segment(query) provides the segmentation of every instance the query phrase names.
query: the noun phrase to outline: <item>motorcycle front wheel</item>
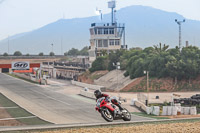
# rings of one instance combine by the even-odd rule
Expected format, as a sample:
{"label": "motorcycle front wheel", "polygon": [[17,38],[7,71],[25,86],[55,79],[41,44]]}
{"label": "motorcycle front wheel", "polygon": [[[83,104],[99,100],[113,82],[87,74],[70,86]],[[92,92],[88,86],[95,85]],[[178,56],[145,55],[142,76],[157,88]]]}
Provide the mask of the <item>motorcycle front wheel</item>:
{"label": "motorcycle front wheel", "polygon": [[131,119],[131,114],[128,110],[124,108],[123,113],[123,120],[126,121],[130,121]]}
{"label": "motorcycle front wheel", "polygon": [[107,109],[103,109],[101,112],[102,117],[106,120],[106,121],[111,122],[113,121],[113,117],[110,111],[106,108]]}

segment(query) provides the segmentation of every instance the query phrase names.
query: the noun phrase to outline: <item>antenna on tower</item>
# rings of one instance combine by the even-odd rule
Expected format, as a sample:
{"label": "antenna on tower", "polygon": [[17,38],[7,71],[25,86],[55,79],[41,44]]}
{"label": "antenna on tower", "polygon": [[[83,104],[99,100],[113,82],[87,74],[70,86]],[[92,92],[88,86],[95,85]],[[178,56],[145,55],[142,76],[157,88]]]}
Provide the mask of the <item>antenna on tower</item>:
{"label": "antenna on tower", "polygon": [[108,3],[108,8],[111,8],[111,22],[113,25],[114,21],[114,17],[115,13],[114,15],[114,10],[116,6],[116,1],[114,0],[110,1]]}
{"label": "antenna on tower", "polygon": [[114,10],[114,22],[117,23],[117,19],[116,14],[117,10]]}
{"label": "antenna on tower", "polygon": [[100,15],[100,16],[101,22],[103,18],[102,11],[103,10],[99,10],[96,6],[96,14],[99,15]]}

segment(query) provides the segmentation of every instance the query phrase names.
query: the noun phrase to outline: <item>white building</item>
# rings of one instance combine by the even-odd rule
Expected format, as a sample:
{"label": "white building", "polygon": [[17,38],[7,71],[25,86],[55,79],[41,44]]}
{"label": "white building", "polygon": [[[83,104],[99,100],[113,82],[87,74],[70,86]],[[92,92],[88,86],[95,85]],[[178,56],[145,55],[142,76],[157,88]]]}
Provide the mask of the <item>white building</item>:
{"label": "white building", "polygon": [[115,21],[117,20],[114,20],[115,16],[114,13],[115,5],[115,1],[111,1],[109,2],[108,3],[108,7],[112,9],[111,16],[111,23],[93,23],[91,24],[90,33],[90,46],[89,55],[89,59],[92,63],[96,58],[96,57],[101,56],[106,52],[108,55],[111,51],[115,51],[121,49],[127,49],[127,45],[125,45],[125,24],[120,24]]}

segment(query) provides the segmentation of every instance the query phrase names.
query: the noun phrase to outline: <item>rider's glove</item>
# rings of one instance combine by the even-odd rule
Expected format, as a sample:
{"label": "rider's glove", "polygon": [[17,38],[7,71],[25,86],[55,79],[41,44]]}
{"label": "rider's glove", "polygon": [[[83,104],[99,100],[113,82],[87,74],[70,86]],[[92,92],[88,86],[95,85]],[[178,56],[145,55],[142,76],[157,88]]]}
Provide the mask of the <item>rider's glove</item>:
{"label": "rider's glove", "polygon": [[97,110],[99,110],[99,108],[97,107],[94,108]]}

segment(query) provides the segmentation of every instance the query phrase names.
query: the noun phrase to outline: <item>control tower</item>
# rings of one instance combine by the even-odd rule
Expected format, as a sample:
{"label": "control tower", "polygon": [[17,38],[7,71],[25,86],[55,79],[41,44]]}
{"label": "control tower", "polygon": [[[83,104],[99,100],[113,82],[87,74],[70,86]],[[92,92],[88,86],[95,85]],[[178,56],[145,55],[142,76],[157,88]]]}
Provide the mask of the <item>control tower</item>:
{"label": "control tower", "polygon": [[125,45],[125,24],[121,23],[117,23],[115,15],[116,9],[115,11],[116,4],[117,3],[113,0],[109,2],[108,3],[108,8],[111,8],[111,23],[93,23],[91,24],[90,33],[90,44],[89,55],[89,59],[92,63],[96,58],[96,57],[101,56],[106,52],[108,55],[111,51],[115,52],[116,50],[123,49],[127,49],[127,45]]}

